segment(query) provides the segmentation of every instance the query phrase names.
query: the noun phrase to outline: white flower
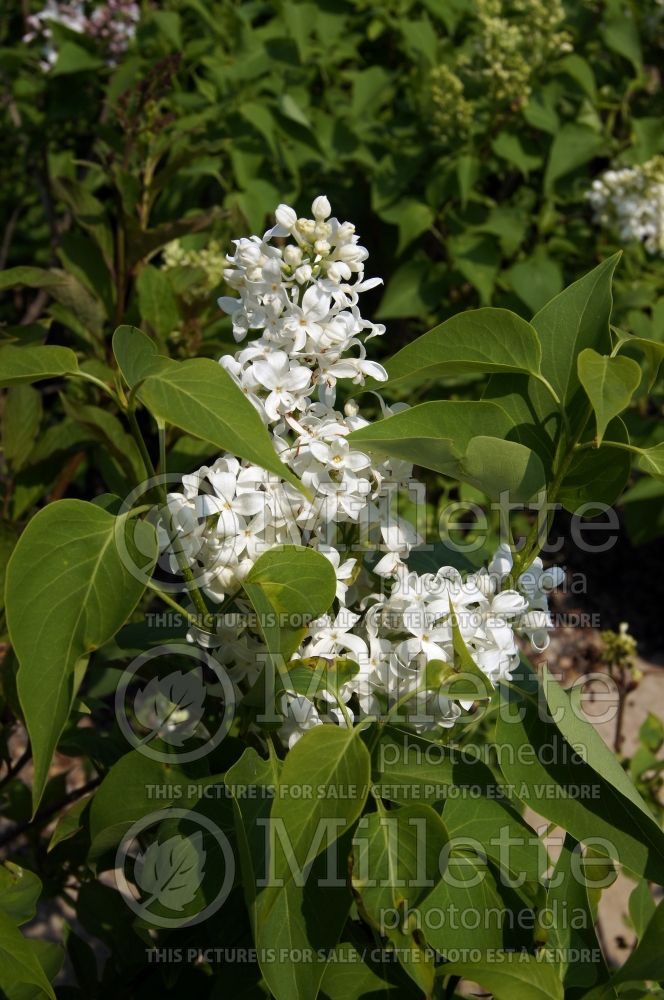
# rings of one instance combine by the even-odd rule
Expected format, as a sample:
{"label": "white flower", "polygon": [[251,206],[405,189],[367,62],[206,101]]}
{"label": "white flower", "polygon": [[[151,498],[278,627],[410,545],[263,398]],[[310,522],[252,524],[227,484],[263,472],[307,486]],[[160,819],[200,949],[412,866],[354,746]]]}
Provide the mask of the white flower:
{"label": "white flower", "polygon": [[336,593],[336,597],[341,604],[345,604],[346,594],[350,584],[357,562],[356,558],[350,558],[341,563],[341,556],[338,550],[330,546],[321,545],[318,550],[333,566],[337,580]]}
{"label": "white flower", "polygon": [[213,489],[213,494],[201,494],[195,501],[197,512],[203,517],[217,514],[216,531],[221,536],[234,536],[245,527],[244,517],[254,515],[263,510],[265,506],[265,494],[257,490],[237,493],[237,473],[222,466],[227,464],[222,461],[214,468],[208,471],[207,478]]}
{"label": "white flower", "polygon": [[321,324],[328,316],[331,306],[331,298],[315,285],[311,285],[303,294],[301,306],[294,305],[290,307],[284,326],[293,338],[293,350],[302,352],[307,342],[307,337],[316,344],[322,339],[323,331]]}
{"label": "white flower", "polygon": [[[452,613],[473,660],[492,681],[509,677],[520,659],[516,636],[526,634],[537,648],[544,648],[551,625],[546,595],[561,582],[562,570],[545,571],[539,559],[512,585],[513,556],[509,545],[501,544],[489,565],[465,577],[448,565],[422,576],[407,567],[410,554],[422,541],[411,521],[398,515],[396,499],[409,483],[413,467],[406,461],[376,458],[353,448],[346,438],[351,431],[367,425],[354,398],[340,412],[334,407],[338,380],[360,386],[366,379],[385,380],[385,368],[366,357],[366,340],[384,333],[384,328],[361,317],[359,296],[380,281],[363,276],[367,254],[350,224],[332,217],[328,200],[320,195],[312,204],[312,218],[298,218],[290,206],[278,207],[276,225],[263,235],[237,240],[224,275],[237,297],[223,296],[218,304],[232,319],[234,336],[241,341],[251,329],[258,332],[247,345],[220,362],[266,422],[276,451],[313,495],[307,500],[295,487],[245,461],[226,455],[182,479],[182,493],[168,496],[178,542],[200,577],[205,594],[216,603],[230,596],[243,609],[242,583],[263,552],[276,545],[306,545],[323,553],[336,576],[335,608],[311,625],[296,657],[350,658],[360,671],[344,684],[338,696],[323,689],[308,698],[288,690],[278,702],[283,718],[278,737],[290,747],[312,726],[360,724],[406,694],[405,716],[408,726],[435,737],[459,718],[460,706],[442,690],[424,689],[428,662],[454,660]],[[207,647],[227,671],[240,697],[257,681],[266,650],[264,638],[251,619],[233,629],[224,618],[213,637],[192,627],[189,639]],[[382,544],[381,558],[370,571],[371,559],[343,557],[357,541],[365,550]],[[174,573],[179,567],[163,524],[158,538]],[[408,407],[402,403],[389,407],[377,396],[383,417]],[[377,595],[381,577],[389,581]]]}
{"label": "white flower", "polygon": [[587,197],[594,211],[594,220],[598,225],[615,231],[622,241],[635,240],[642,242],[650,254],[664,254],[664,156],[658,155],[641,165],[617,170],[607,170],[598,178],[593,181]]}
{"label": "white flower", "polygon": [[270,420],[277,421],[281,414],[302,407],[311,379],[311,372],[303,366],[291,363],[287,354],[281,351],[277,351],[251,365],[250,372],[258,384],[270,392],[264,402],[265,410]]}
{"label": "white flower", "polygon": [[342,436],[337,436],[329,441],[322,441],[312,440],[309,447],[312,454],[316,459],[330,468],[338,470],[347,470],[353,472],[357,472],[370,467],[370,458],[362,452],[351,450],[346,440]]}
{"label": "white flower", "polygon": [[412,637],[399,644],[396,651],[397,657],[403,662],[407,664],[422,653],[428,663],[433,660],[447,661],[449,657],[443,648],[444,644],[451,642],[451,630],[449,626],[435,626],[435,615],[428,611],[413,606],[404,613],[404,625]]}
{"label": "white flower", "polygon": [[322,723],[320,716],[313,702],[304,696],[286,693],[282,696],[280,707],[284,717],[283,723],[278,731],[279,738],[290,748],[310,729]]}
{"label": "white flower", "polygon": [[349,632],[360,619],[360,615],[342,609],[333,621],[329,616],[324,616],[311,626],[312,640],[308,648],[308,656],[315,656],[336,655],[343,650],[349,651],[356,656],[366,655],[367,649],[366,642],[360,637]]}
{"label": "white flower", "polygon": [[196,509],[195,501],[186,500],[181,494],[172,493],[168,495],[165,509],[157,511],[156,531],[159,548],[164,555],[171,573],[179,573],[179,562],[175,551],[183,554],[190,565],[196,558],[204,542],[204,525]]}

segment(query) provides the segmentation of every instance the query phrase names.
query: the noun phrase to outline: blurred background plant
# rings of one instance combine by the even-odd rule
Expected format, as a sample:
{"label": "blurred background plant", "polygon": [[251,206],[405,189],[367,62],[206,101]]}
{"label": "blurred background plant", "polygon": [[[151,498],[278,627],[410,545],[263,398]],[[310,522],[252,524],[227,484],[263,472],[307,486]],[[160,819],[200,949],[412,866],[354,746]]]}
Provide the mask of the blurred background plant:
{"label": "blurred background plant", "polygon": [[[0,340],[65,343],[93,355],[85,364],[98,378],[108,378],[109,336],[121,321],[141,326],[174,356],[223,354],[232,342],[229,320],[217,308],[224,254],[237,233],[262,231],[280,200],[302,207],[323,190],[346,218],[353,218],[385,287],[372,293],[374,317],[390,324],[383,350],[388,353],[454,312],[484,304],[505,306],[529,317],[566,285],[621,246],[625,252],[616,276],[614,322],[632,335],[664,342],[661,163],[664,146],[661,53],[664,40],[664,6],[659,1],[589,0],[572,4],[534,0],[419,0],[241,3],[230,0],[166,0],[156,3],[7,0],[0,26]],[[5,533],[38,502],[73,491],[84,477],[98,476],[101,489],[120,490],[127,474],[126,444],[98,409],[94,392],[71,389],[43,415],[40,395],[58,388],[11,390],[5,405],[9,424],[22,426],[20,445],[6,448]],[[663,532],[664,484],[647,479],[625,482],[625,520],[634,542],[645,543]],[[664,438],[657,353],[652,354],[627,422],[631,438],[644,447]],[[482,393],[482,385],[447,380],[426,388],[429,397]],[[635,184],[648,207],[648,226],[624,224],[640,214],[629,199]],[[183,471],[199,461],[185,443],[181,457]],[[439,495],[446,498],[451,484],[437,481]],[[87,432],[76,423],[86,405]]]}

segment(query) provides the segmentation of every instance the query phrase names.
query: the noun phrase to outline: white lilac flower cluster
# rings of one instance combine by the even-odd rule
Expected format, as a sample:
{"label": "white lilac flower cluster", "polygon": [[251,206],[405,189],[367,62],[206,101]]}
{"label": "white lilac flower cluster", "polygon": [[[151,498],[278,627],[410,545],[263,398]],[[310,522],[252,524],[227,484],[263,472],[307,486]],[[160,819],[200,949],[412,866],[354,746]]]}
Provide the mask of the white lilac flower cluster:
{"label": "white lilac flower cluster", "polygon": [[[261,237],[237,240],[223,277],[240,297],[222,297],[218,303],[232,318],[235,338],[242,341],[253,329],[259,334],[237,353],[219,360],[261,414],[280,456],[311,492],[311,500],[291,485],[257,467],[226,454],[182,480],[182,492],[168,494],[169,515],[158,527],[162,551],[172,571],[177,572],[174,538],[206,596],[216,603],[234,604],[232,614],[221,604],[214,636],[194,627],[188,638],[207,647],[227,671],[240,697],[256,682],[266,661],[266,648],[241,592],[242,582],[258,557],[276,544],[312,546],[330,561],[337,577],[335,611],[312,622],[294,659],[351,660],[358,671],[337,690],[322,690],[309,696],[285,686],[278,704],[284,718],[278,736],[290,747],[310,727],[324,723],[349,725],[403,701],[409,725],[421,730],[439,731],[452,726],[462,710],[438,683],[427,687],[428,664],[454,665],[452,614],[476,664],[492,682],[508,676],[518,661],[517,634],[526,634],[539,650],[548,644],[547,593],[562,581],[561,570],[545,571],[538,559],[510,590],[506,588],[512,565],[509,547],[501,545],[490,566],[465,578],[449,565],[423,576],[408,569],[408,554],[423,543],[413,525],[399,514],[399,498],[412,484],[412,466],[400,460],[378,461],[348,445],[347,434],[367,423],[352,400],[342,411],[336,408],[337,381],[362,386],[366,377],[385,381],[385,369],[366,358],[365,341],[385,331],[361,316],[358,296],[380,282],[363,276],[367,250],[360,246],[352,224],[332,218],[329,201],[321,195],[312,203],[312,219],[300,218],[284,204],[276,210],[277,225]],[[389,408],[378,396],[384,416],[405,405]]]}
{"label": "white lilac flower cluster", "polygon": [[22,40],[28,44],[38,39],[43,45],[41,66],[44,71],[50,70],[58,59],[58,51],[53,42],[52,24],[59,24],[71,31],[94,38],[102,44],[108,64],[113,66],[127,48],[135,33],[140,17],[140,8],[134,0],[107,0],[86,14],[86,4],[77,0],[62,3],[57,0],[47,0],[42,10],[28,16],[26,22],[28,29]]}
{"label": "white lilac flower cluster", "polygon": [[587,196],[592,207],[596,224],[613,231],[624,241],[637,240],[643,243],[647,251],[652,254],[664,254],[664,156],[659,155],[636,167],[608,170],[595,180]]}

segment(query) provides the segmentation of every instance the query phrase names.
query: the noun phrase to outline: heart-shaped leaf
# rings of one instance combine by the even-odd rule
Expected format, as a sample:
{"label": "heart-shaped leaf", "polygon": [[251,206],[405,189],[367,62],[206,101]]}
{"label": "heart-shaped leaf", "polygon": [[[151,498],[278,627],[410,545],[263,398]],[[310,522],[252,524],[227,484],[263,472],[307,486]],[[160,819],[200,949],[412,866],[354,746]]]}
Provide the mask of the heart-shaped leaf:
{"label": "heart-shaped leaf", "polygon": [[580,352],[577,361],[579,379],[594,409],[597,426],[597,444],[601,442],[609,422],[628,406],[634,393],[641,381],[641,369],[637,362],[627,357],[608,357],[599,354],[590,347]]}

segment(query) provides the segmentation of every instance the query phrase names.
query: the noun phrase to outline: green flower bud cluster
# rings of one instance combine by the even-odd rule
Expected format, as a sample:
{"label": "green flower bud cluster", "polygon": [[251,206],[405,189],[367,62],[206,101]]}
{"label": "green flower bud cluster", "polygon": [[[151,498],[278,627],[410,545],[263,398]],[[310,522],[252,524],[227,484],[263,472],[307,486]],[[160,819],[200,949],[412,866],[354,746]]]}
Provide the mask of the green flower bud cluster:
{"label": "green flower bud cluster", "polygon": [[164,248],[162,266],[164,270],[170,270],[184,268],[196,269],[204,273],[203,279],[195,281],[186,289],[185,298],[207,298],[211,292],[219,286],[223,280],[223,270],[228,265],[220,244],[217,240],[212,240],[204,247],[199,249],[185,248],[180,240],[174,240]]}
{"label": "green flower bud cluster", "polygon": [[431,74],[431,94],[433,105],[433,128],[442,142],[466,138],[474,122],[488,127],[494,120],[497,113],[513,112],[526,103],[531,93],[533,81],[551,59],[572,49],[570,37],[566,31],[558,29],[565,15],[562,0],[476,0],[476,15],[466,42],[448,63],[437,66]]}
{"label": "green flower bud cluster", "polygon": [[618,632],[607,630],[601,632],[600,636],[603,645],[601,653],[602,661],[612,666],[631,668],[637,651],[637,643],[635,638],[629,634],[627,623],[620,623]]}
{"label": "green flower bud cluster", "polygon": [[431,73],[431,95],[433,103],[433,127],[439,141],[450,142],[467,138],[472,128],[474,114],[473,103],[464,97],[464,84],[452,69],[445,64],[439,64]]}

